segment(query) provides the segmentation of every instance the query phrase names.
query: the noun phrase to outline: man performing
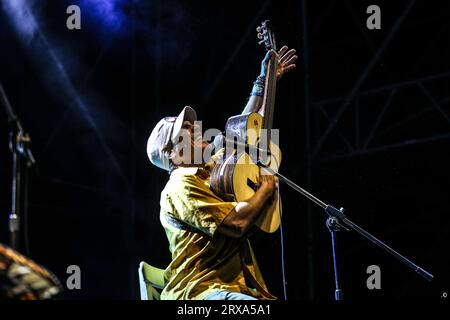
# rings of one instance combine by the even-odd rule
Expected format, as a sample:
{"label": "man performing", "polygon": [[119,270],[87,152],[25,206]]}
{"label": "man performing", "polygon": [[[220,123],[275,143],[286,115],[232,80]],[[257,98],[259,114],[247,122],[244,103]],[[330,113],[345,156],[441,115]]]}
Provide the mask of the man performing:
{"label": "man performing", "polygon": [[[161,294],[161,299],[238,300],[277,299],[268,290],[260,272],[248,239],[249,231],[266,206],[271,202],[276,186],[275,177],[268,175],[260,175],[259,188],[251,198],[243,202],[227,202],[217,196],[209,187],[209,177],[216,160],[221,156],[221,152],[217,152],[210,161],[205,160],[200,164],[194,163],[194,152],[182,152],[187,142],[191,149],[200,148],[204,150],[209,144],[194,135],[196,112],[190,107],[185,107],[177,117],[167,117],[160,120],[151,133],[147,146],[147,152],[151,163],[169,172],[170,178],[161,194],[160,207],[160,219],[167,236],[172,257],[172,261],[166,269],[164,275],[166,284]],[[285,46],[277,52],[268,52],[261,64],[261,72],[254,84],[251,95],[243,113],[256,112],[263,114],[264,107],[263,103],[264,87],[268,61],[271,54],[275,54],[278,60],[277,80],[287,72],[295,68],[296,51]]]}

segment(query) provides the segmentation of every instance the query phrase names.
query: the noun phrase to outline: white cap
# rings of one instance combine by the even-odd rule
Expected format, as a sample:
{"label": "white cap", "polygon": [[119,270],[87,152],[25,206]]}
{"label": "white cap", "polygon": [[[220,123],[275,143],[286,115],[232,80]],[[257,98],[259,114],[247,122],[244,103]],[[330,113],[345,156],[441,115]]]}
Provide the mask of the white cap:
{"label": "white cap", "polygon": [[186,105],[177,117],[166,117],[160,120],[154,128],[151,133],[147,143],[147,154],[152,164],[168,171],[170,170],[170,162],[169,157],[173,144],[175,144],[182,128],[184,121],[189,121],[193,123],[197,118],[196,111],[192,108]]}

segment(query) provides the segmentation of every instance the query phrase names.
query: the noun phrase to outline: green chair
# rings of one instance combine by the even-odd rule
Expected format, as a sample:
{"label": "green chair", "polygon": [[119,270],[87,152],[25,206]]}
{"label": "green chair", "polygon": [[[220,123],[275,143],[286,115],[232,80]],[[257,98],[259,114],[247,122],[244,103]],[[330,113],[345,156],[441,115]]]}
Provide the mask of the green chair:
{"label": "green chair", "polygon": [[143,261],[139,263],[138,273],[139,277],[140,290],[141,300],[160,300],[160,292],[164,287],[165,282],[164,279],[164,269],[160,269],[150,265]]}

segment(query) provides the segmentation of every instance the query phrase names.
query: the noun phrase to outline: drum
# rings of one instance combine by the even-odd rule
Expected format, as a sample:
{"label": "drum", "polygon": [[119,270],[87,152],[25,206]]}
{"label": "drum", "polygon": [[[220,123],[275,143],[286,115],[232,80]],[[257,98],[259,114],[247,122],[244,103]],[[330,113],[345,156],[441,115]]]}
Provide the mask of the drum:
{"label": "drum", "polygon": [[35,300],[44,300],[58,298],[62,296],[62,287],[56,276],[42,266],[38,264],[14,250],[4,245],[0,244],[0,299]]}

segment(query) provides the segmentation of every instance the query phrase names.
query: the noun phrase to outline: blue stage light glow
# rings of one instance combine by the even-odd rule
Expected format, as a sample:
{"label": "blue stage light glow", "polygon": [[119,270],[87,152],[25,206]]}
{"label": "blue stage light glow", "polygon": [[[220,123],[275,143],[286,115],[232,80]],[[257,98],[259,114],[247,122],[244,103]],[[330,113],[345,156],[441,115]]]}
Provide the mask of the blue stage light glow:
{"label": "blue stage light glow", "polygon": [[133,2],[133,0],[81,0],[73,2],[81,8],[82,16],[87,17],[90,21],[92,23],[100,27],[103,32],[125,33],[129,30],[129,14],[128,16],[129,7]]}
{"label": "blue stage light glow", "polygon": [[17,31],[25,41],[26,43],[30,41],[38,30],[36,19],[34,17],[30,8],[34,3],[32,0],[30,4],[30,2],[26,0],[17,0],[11,1],[4,1],[2,4],[3,9],[6,13],[12,20]]}

